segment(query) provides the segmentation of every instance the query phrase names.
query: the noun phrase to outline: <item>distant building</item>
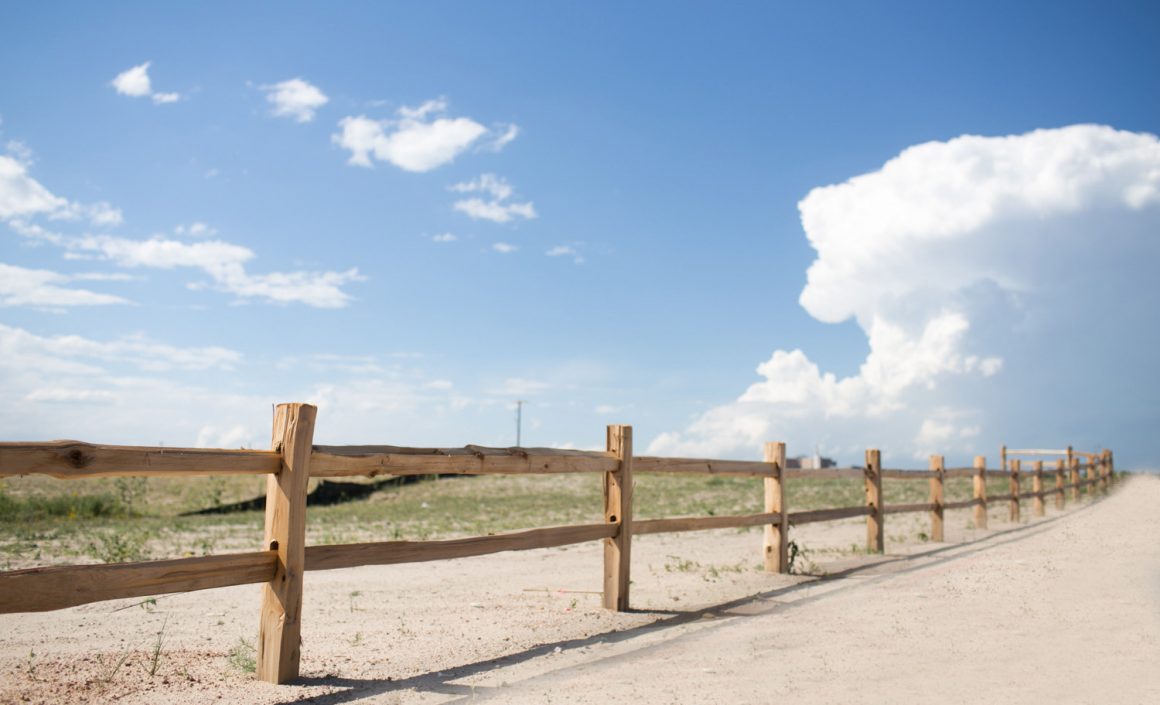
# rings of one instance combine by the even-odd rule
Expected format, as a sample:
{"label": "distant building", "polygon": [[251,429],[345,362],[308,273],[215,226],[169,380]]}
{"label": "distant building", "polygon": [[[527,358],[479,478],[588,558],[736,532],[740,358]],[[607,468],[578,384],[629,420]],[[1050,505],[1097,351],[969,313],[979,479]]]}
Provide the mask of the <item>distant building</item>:
{"label": "distant building", "polygon": [[807,469],[819,469],[832,467],[836,467],[836,462],[832,459],[815,454],[810,456],[799,456],[786,459],[786,468]]}

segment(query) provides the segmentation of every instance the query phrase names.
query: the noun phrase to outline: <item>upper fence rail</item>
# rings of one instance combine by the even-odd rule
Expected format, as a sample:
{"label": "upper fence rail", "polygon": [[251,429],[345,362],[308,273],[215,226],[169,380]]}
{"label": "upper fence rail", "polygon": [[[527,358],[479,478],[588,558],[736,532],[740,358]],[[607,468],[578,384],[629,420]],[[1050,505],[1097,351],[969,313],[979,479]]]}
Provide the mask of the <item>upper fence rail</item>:
{"label": "upper fence rail", "polygon": [[[65,479],[130,476],[195,476],[276,474],[281,471],[282,454],[272,450],[185,448],[158,446],[126,446],[95,444],[72,440],[40,442],[0,442],[0,478],[36,474]],[[546,448],[507,448],[470,445],[459,448],[428,448],[381,445],[314,445],[310,456],[309,475],[315,478],[397,476],[441,474],[454,475],[602,473],[616,471],[620,460],[610,452]],[[697,474],[750,477],[774,477],[775,471],[772,462],[647,456],[635,456],[634,473]],[[813,469],[785,468],[780,475],[786,479],[863,479],[864,467],[830,468]],[[883,477],[890,479],[915,479],[935,477],[934,470],[882,469]],[[945,469],[944,477],[969,477],[977,473],[977,468]],[[1011,470],[986,469],[987,477],[1007,477]],[[1098,462],[1079,462],[1079,470],[1097,466]],[[1077,456],[1098,457],[1076,451]]]}

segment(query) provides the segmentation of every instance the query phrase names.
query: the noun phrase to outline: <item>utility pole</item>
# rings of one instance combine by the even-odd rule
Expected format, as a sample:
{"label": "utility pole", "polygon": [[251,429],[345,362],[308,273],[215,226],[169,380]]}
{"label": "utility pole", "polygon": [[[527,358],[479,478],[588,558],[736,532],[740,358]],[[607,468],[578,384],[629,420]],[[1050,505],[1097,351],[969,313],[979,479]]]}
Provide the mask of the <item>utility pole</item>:
{"label": "utility pole", "polygon": [[516,441],[516,448],[521,446],[522,416],[522,406],[527,403],[526,400],[517,400],[516,419],[517,432]]}

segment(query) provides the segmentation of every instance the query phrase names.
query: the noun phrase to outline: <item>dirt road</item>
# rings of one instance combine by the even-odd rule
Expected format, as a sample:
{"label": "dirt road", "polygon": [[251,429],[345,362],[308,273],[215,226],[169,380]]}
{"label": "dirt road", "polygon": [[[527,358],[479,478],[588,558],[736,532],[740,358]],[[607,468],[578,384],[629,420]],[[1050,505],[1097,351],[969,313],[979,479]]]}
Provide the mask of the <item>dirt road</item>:
{"label": "dirt road", "polygon": [[[990,532],[970,530],[967,513],[948,513],[946,544],[919,543],[914,537],[925,518],[888,518],[888,556],[850,555],[849,546],[864,539],[858,520],[797,528],[791,537],[808,550],[805,564],[816,576],[773,576],[757,570],[759,533],[720,532],[642,537],[634,543],[633,604],[640,612],[612,614],[599,609],[600,551],[598,544],[436,563],[307,574],[302,682],[280,687],[252,682],[242,640],[253,641],[258,608],[256,586],[171,596],[139,607],[131,601],[98,604],[46,614],[0,616],[0,702],[203,702],[432,703],[485,701],[521,703],[981,703],[1160,703],[1160,476],[1135,477],[1104,500],[1016,526],[994,512]],[[163,646],[152,656],[159,631]]]}

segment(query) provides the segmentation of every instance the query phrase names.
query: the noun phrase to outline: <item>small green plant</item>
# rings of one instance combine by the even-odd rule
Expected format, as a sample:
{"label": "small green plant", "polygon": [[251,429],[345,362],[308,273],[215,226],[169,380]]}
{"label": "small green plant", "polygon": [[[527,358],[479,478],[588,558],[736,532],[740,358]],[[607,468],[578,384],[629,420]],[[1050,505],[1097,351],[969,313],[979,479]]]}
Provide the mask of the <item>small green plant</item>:
{"label": "small green plant", "polygon": [[665,563],[666,572],[691,572],[700,567],[698,563],[689,559],[683,559],[679,556],[673,555],[668,555],[665,557],[671,560]]}
{"label": "small green plant", "polygon": [[231,649],[227,658],[227,663],[232,667],[243,672],[252,673],[256,672],[256,650],[254,646],[241,637],[239,637],[238,641]]}
{"label": "small green plant", "polygon": [[152,649],[151,649],[149,662],[144,667],[151,677],[154,677],[158,672],[161,659],[162,651],[165,641],[165,632],[168,620],[168,615],[167,615],[160,629],[157,633]]}
{"label": "small green plant", "polygon": [[351,646],[358,646],[362,644],[364,639],[363,632],[359,631],[355,635],[350,642]]}
{"label": "small green plant", "polygon": [[98,680],[106,684],[110,683],[128,659],[131,653],[130,648],[127,646],[118,656],[115,660],[111,661],[107,666],[101,654],[97,656],[98,668],[100,672]]}
{"label": "small green plant", "polygon": [[34,650],[30,649],[26,664],[26,674],[30,680],[35,680],[35,676],[36,662],[35,664],[36,654]]}
{"label": "small green plant", "polygon": [[349,593],[349,604],[350,612],[353,613],[359,610],[356,602],[356,598],[362,594],[361,591],[356,590]]}
{"label": "small green plant", "polygon": [[106,563],[116,563],[140,561],[148,557],[144,549],[145,535],[138,533],[109,533],[96,539],[88,544],[88,554]]}
{"label": "small green plant", "polygon": [[115,480],[114,484],[120,506],[126,514],[133,516],[137,514],[135,508],[140,501],[144,500],[147,492],[147,477],[120,477]]}

